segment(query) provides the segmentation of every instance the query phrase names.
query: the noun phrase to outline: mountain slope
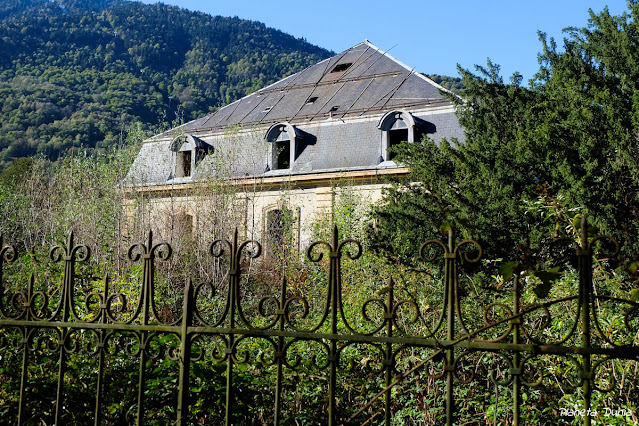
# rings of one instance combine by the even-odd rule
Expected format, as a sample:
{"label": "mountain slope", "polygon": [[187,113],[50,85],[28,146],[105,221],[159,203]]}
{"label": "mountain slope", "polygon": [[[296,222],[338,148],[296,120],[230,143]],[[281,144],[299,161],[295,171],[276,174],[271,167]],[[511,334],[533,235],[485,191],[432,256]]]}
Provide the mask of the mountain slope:
{"label": "mountain slope", "polygon": [[12,158],[42,153],[53,158],[73,147],[104,147],[116,142],[122,130],[133,122],[142,122],[145,127],[177,119],[188,120],[200,116],[270,83],[330,56],[332,53],[257,22],[208,15],[161,4],[145,5],[141,3],[115,0],[25,0],[9,1],[1,0],[0,5],[0,161],[1,166]]}

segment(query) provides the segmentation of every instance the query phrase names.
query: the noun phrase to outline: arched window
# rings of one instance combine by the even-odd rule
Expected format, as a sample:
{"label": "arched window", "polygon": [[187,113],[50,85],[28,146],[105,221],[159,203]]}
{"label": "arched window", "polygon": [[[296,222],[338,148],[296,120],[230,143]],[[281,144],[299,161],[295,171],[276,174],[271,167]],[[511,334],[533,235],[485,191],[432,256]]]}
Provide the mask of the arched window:
{"label": "arched window", "polygon": [[295,127],[287,123],[278,123],[271,126],[267,132],[265,140],[271,144],[270,155],[268,162],[268,168],[271,170],[279,170],[292,169],[296,156],[296,151],[297,141],[301,140],[301,136]]}
{"label": "arched window", "polygon": [[382,132],[382,138],[381,161],[392,161],[396,155],[388,150],[404,141],[411,142],[415,142],[415,121],[411,114],[405,111],[392,111],[384,115],[377,126]]}
{"label": "arched window", "polygon": [[294,251],[299,254],[301,208],[281,203],[278,203],[265,207],[262,213],[262,221],[263,225],[262,238],[262,246],[264,250],[266,258],[273,258],[284,255],[290,255]]}
{"label": "arched window", "polygon": [[271,254],[283,251],[285,239],[285,223],[283,211],[279,209],[274,209],[267,212],[266,219],[266,231],[267,253]]}
{"label": "arched window", "polygon": [[193,215],[185,212],[179,212],[174,215],[173,220],[173,231],[176,236],[185,240],[192,240],[195,238],[194,217]]}

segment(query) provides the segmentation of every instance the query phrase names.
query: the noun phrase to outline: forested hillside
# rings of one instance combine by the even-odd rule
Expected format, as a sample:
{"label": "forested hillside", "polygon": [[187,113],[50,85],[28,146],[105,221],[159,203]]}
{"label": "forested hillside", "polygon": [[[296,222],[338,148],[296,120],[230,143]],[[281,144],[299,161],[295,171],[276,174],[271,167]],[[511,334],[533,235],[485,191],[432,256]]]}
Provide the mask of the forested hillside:
{"label": "forested hillside", "polygon": [[426,74],[427,78],[428,77],[445,88],[453,92],[453,93],[460,94],[462,90],[467,88],[460,77],[453,77],[435,74]]}
{"label": "forested hillside", "polygon": [[145,5],[141,3],[115,0],[0,0],[0,168],[14,158],[41,153],[52,159],[74,147],[100,148],[114,144],[131,123],[139,122],[148,127],[173,121],[193,119],[331,55],[328,51],[256,22],[203,14],[161,4]]}

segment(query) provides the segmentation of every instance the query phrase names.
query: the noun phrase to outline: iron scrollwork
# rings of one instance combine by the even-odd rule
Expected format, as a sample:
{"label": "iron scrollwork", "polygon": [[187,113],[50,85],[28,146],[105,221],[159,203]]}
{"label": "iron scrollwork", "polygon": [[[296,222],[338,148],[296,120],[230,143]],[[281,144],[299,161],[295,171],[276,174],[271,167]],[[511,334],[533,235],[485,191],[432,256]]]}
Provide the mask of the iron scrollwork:
{"label": "iron scrollwork", "polygon": [[[155,243],[150,231],[144,244],[132,244],[125,254],[131,262],[143,261],[139,299],[131,303],[123,292],[113,288],[108,275],[103,278],[103,291],[89,291],[81,301],[76,292],[75,263],[90,260],[90,247],[75,243],[71,232],[65,244],[52,247],[48,257],[54,262],[64,261],[65,269],[58,302],[49,292],[35,288],[36,276],[31,274],[27,288],[8,292],[3,280],[2,267],[19,259],[16,249],[5,245],[0,252],[0,347],[22,352],[24,369],[30,362],[29,354],[41,351],[60,356],[58,408],[62,401],[66,358],[79,353],[98,358],[99,367],[95,415],[100,416],[106,357],[127,356],[139,360],[137,422],[144,422],[144,394],[147,362],[177,361],[180,367],[177,425],[188,420],[190,364],[197,362],[226,363],[225,407],[226,423],[233,424],[234,380],[239,364],[254,363],[276,370],[274,422],[282,420],[282,381],[286,371],[316,370],[327,377],[328,424],[348,423],[338,401],[337,375],[355,367],[384,380],[383,388],[349,419],[353,421],[377,399],[383,399],[386,425],[392,418],[392,388],[423,368],[428,379],[446,381],[446,423],[453,424],[455,417],[454,387],[471,383],[481,371],[495,387],[512,387],[513,417],[518,422],[522,389],[539,387],[545,375],[538,368],[540,356],[561,360],[567,367],[564,388],[581,388],[586,406],[593,391],[610,392],[619,385],[611,374],[617,359],[639,359],[636,334],[639,303],[597,293],[591,264],[596,245],[605,240],[613,245],[606,257],[617,255],[620,246],[610,237],[600,236],[588,240],[584,224],[573,256],[565,250],[567,239],[555,240],[556,261],[571,261],[579,276],[578,294],[531,305],[521,305],[522,277],[513,276],[512,303],[501,298],[471,312],[482,326],[472,330],[464,303],[469,301],[458,286],[463,265],[479,262],[483,254],[480,244],[468,238],[456,243],[451,231],[447,241],[427,240],[418,251],[423,262],[441,265],[444,287],[434,290],[442,294],[440,305],[428,308],[413,296],[401,299],[393,277],[384,277],[379,284],[384,287],[376,296],[364,299],[360,306],[348,306],[348,286],[343,283],[342,270],[362,256],[362,244],[352,239],[341,240],[335,227],[330,241],[312,242],[306,253],[308,262],[328,271],[321,302],[289,291],[286,275],[282,275],[276,294],[263,295],[252,305],[244,293],[247,266],[261,255],[261,244],[253,240],[240,242],[237,229],[232,240],[215,240],[210,244],[209,254],[225,268],[225,283],[185,283],[182,316],[174,321],[162,322],[156,305],[155,262],[169,260],[174,252],[168,243]],[[605,304],[624,309],[622,331],[631,337],[608,334],[600,311]],[[556,338],[547,337],[559,307],[571,306],[568,332]],[[367,352],[364,359],[352,358],[355,350]],[[300,355],[302,348],[312,348],[311,355]],[[23,389],[20,400],[22,407],[27,396]],[[411,333],[418,326],[421,334]]]}

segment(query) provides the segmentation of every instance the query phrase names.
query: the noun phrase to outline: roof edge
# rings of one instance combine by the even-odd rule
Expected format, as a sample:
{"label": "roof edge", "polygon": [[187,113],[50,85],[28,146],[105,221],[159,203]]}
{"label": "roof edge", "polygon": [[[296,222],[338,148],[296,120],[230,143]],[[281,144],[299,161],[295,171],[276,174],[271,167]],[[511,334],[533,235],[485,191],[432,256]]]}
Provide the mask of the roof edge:
{"label": "roof edge", "polygon": [[362,43],[359,44],[365,44],[369,47],[376,50],[381,54],[387,57],[391,60],[397,63],[404,68],[430,84],[445,92],[453,95],[461,99],[461,97],[448,89],[440,85],[420,72],[415,70],[415,68],[411,68],[388,53],[394,46],[390,48],[385,51],[383,51],[372,43],[367,39]]}

